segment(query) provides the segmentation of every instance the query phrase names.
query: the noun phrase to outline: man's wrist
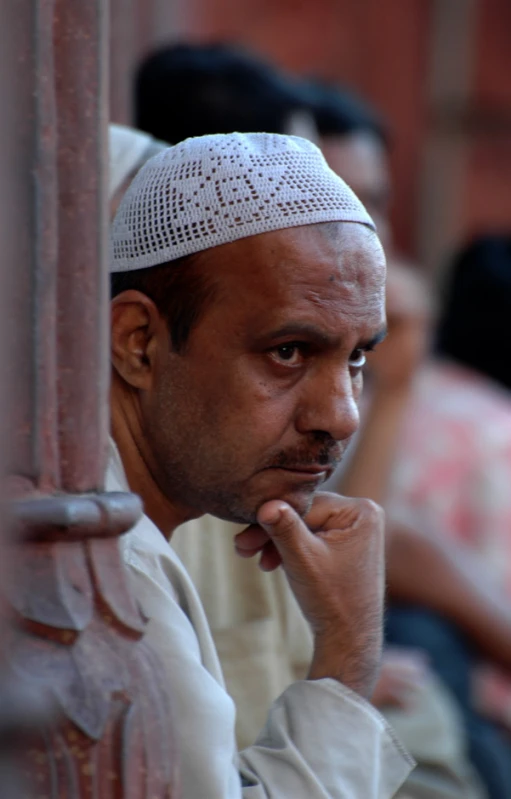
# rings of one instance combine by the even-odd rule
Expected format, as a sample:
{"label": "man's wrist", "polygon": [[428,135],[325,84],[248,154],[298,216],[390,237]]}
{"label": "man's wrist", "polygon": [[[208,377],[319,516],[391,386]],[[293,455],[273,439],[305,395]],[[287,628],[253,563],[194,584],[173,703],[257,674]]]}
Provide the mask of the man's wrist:
{"label": "man's wrist", "polygon": [[316,643],[312,660],[307,679],[314,680],[329,678],[336,680],[368,700],[372,695],[378,677],[381,660],[382,648],[382,637],[381,630],[376,630],[373,635],[366,636],[363,644],[349,646],[349,652],[343,640]]}

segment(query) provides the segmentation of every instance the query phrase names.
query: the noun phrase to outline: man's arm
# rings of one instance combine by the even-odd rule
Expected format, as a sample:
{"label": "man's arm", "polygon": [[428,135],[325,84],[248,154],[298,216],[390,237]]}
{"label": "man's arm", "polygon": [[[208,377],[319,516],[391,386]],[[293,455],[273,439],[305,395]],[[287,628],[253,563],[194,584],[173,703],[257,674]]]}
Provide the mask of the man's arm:
{"label": "man's arm", "polygon": [[[333,651],[324,646],[324,658],[317,658],[315,678],[294,683],[273,703],[265,726],[255,745],[236,755],[234,733],[234,707],[223,686],[210,633],[202,607],[184,568],[157,530],[150,540],[150,530],[141,525],[124,540],[125,556],[134,592],[150,621],[145,640],[163,659],[168,681],[169,697],[175,712],[177,741],[181,752],[183,799],[207,796],[222,799],[266,799],[279,796],[297,799],[390,799],[411,770],[411,762],[383,718],[363,698],[337,681],[342,675],[369,691],[380,642],[363,644],[365,636],[356,627],[355,612],[349,614],[351,631],[349,641],[338,642]],[[329,541],[322,542],[320,552],[332,545],[336,559],[349,561],[344,589],[347,597],[358,597],[355,563],[366,560],[360,556],[368,548],[368,567],[360,582],[376,577],[375,608],[363,618],[366,632],[376,622],[376,636],[379,640],[382,532],[380,514],[372,511],[365,516],[369,528],[359,530],[361,543],[346,530],[344,551],[338,535],[333,531]],[[313,614],[322,604],[320,591],[325,598],[331,594],[330,576],[321,559],[313,556],[315,534],[302,528],[301,554],[305,553],[307,540],[312,539],[311,557],[294,564],[294,575],[302,574],[305,593],[311,569],[309,609]],[[340,617],[335,595],[318,619],[318,635],[325,621]],[[287,534],[281,530],[281,545],[286,550],[285,559],[289,562],[296,538],[288,528],[290,543],[282,543]],[[340,651],[348,655],[352,644],[358,641],[361,669],[353,652],[345,661],[338,656]],[[338,510],[342,499],[333,496]],[[335,678],[320,678],[324,674]]]}
{"label": "man's arm", "polygon": [[254,745],[239,754],[240,773],[244,782],[243,799],[266,799],[270,797],[292,797],[296,799],[375,799],[391,799],[410,772],[414,764],[383,717],[355,693],[333,680],[306,681],[293,684],[278,698],[271,708],[266,726]]}
{"label": "man's arm", "polygon": [[377,676],[381,655],[384,582],[384,520],[382,510],[372,502],[323,493],[316,496],[311,510],[303,521],[287,503],[276,500],[266,503],[258,512],[259,526],[254,526],[236,535],[236,549],[241,556],[249,558],[261,552],[260,565],[266,570],[272,570],[281,564],[300,607],[313,630],[314,652],[308,679],[290,686],[273,705],[265,728],[255,745],[242,753],[243,773],[247,780],[251,774],[263,779],[269,795],[343,797],[391,797],[406,776],[411,764],[381,717],[364,699],[371,696]]}
{"label": "man's arm", "polygon": [[314,651],[308,679],[314,680],[327,677],[337,680],[366,698],[371,697],[380,664],[383,632],[384,558],[384,517],[381,508],[369,500],[349,499],[326,493],[318,493],[309,512],[303,521],[286,502],[275,500],[265,503],[258,511],[258,525],[251,526],[236,536],[236,548],[241,557],[251,557],[261,552],[260,566],[268,572],[282,565],[291,588],[314,636]]}

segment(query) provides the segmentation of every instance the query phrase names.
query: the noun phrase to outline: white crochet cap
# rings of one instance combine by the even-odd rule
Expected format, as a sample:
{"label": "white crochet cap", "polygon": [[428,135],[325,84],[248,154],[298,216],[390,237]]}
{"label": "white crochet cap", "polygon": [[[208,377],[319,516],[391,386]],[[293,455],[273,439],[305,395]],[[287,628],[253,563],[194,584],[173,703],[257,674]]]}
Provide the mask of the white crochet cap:
{"label": "white crochet cap", "polygon": [[219,245],[265,232],[326,221],[357,222],[376,229],[365,208],[347,185],[328,166],[319,149],[309,141],[298,137],[261,133],[244,134],[234,133],[204,136],[186,140],[156,155],[140,170],[122,200],[111,229],[110,271],[117,272],[154,266]]}
{"label": "white crochet cap", "polygon": [[125,126],[112,123],[109,126],[109,197],[111,201],[128,179],[133,176],[144,163],[150,158],[168,146],[141,131]]}

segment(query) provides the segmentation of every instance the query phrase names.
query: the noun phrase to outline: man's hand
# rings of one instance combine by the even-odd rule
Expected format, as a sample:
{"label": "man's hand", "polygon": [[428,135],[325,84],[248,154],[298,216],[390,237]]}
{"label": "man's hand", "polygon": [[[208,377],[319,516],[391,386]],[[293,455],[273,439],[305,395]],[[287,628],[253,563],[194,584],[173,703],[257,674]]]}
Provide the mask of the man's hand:
{"label": "man's hand", "polygon": [[381,656],[384,583],[384,512],[372,501],[361,499],[350,499],[327,493],[317,493],[310,511],[303,521],[285,501],[273,500],[262,505],[258,512],[258,525],[253,525],[237,535],[235,539],[236,551],[244,558],[261,553],[260,567],[269,571],[282,564],[294,594],[314,633],[315,647],[308,679],[334,678],[366,697],[370,697],[376,680]]}

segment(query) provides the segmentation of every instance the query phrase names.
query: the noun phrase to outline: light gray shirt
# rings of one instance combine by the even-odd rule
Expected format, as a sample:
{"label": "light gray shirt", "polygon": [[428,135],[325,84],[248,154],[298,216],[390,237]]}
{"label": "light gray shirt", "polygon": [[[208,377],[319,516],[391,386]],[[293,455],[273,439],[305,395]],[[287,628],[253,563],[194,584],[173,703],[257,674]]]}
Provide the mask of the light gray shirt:
{"label": "light gray shirt", "polygon": [[[226,691],[220,665],[204,611],[196,591],[179,558],[150,519],[144,515],[134,528],[120,540],[133,591],[149,621],[145,640],[160,653],[168,680],[168,690],[176,721],[176,740],[180,752],[183,799],[355,799],[390,799],[410,772],[413,762],[399,742],[385,719],[365,700],[335,680],[299,681],[287,688],[269,709],[266,724],[254,745],[237,754],[235,742],[235,706]],[[112,442],[106,482],[108,491],[129,491],[119,454]]]}

